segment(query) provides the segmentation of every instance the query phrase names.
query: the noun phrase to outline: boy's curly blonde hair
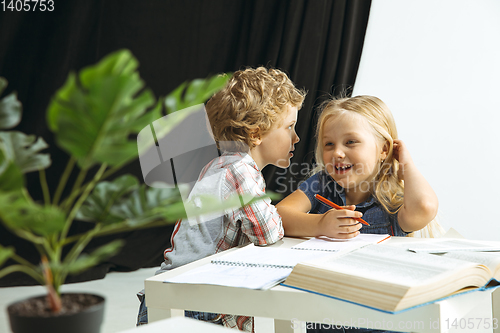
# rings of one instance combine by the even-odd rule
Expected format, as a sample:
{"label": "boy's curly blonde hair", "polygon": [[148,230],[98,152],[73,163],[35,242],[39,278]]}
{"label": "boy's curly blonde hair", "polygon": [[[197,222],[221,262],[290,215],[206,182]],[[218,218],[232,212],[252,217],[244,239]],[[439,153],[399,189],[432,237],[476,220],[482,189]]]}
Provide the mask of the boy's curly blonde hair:
{"label": "boy's curly blonde hair", "polygon": [[243,143],[251,149],[255,147],[254,141],[267,133],[275,124],[279,125],[288,104],[300,109],[304,100],[306,92],[296,88],[286,74],[277,69],[267,69],[263,66],[255,69],[249,68],[235,72],[224,88],[215,94],[206,104],[206,109],[214,137],[217,142],[224,141]]}

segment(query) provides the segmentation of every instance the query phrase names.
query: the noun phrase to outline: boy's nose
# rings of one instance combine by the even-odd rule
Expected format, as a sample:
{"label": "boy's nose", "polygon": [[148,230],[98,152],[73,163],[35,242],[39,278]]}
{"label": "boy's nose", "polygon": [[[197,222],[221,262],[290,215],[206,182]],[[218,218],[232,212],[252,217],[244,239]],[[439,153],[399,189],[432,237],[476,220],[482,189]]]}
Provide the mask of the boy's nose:
{"label": "boy's nose", "polygon": [[300,140],[299,136],[297,135],[298,134],[294,132],[293,141],[294,144],[298,143]]}

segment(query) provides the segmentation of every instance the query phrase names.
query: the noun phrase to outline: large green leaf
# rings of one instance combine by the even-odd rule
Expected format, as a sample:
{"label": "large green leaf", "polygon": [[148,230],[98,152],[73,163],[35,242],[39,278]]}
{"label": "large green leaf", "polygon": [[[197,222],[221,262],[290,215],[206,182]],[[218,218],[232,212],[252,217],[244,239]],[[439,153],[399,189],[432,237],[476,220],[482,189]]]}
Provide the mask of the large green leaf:
{"label": "large green leaf", "polygon": [[[198,112],[205,102],[215,93],[224,87],[231,75],[226,73],[225,75],[217,75],[207,79],[196,79],[190,82],[184,82],[167,96],[164,100],[164,102],[168,116],[155,119],[155,134],[158,139],[165,137],[173,129],[185,120],[189,116],[194,113]],[[151,129],[145,128],[145,135],[139,135],[138,140],[138,148],[140,154],[147,152],[155,142],[154,138],[148,134],[150,134]],[[138,126],[137,130],[139,131],[152,121],[141,123],[142,127]],[[161,106],[157,105],[157,108],[161,111]],[[183,112],[174,112],[181,110]]]}
{"label": "large green leaf", "polygon": [[120,227],[131,228],[160,220],[167,220],[165,217],[166,212],[173,212],[174,217],[168,220],[173,220],[179,216],[185,216],[184,209],[179,191],[174,188],[164,188],[148,187],[144,185],[140,186],[138,180],[129,174],[116,179],[111,182],[100,182],[85,201],[78,213],[77,218],[85,221],[102,223],[106,225],[114,224],[116,228],[118,223]]}
{"label": "large green leaf", "polygon": [[111,213],[111,209],[114,205],[119,204],[126,194],[128,194],[139,187],[139,182],[133,175],[124,175],[112,181],[105,181],[98,183],[80,209],[76,217],[78,219],[86,221],[99,222],[106,224],[118,222],[124,219]]}
{"label": "large green leaf", "polygon": [[20,190],[24,185],[24,178],[22,173],[12,160],[7,159],[3,149],[0,146],[0,191],[7,191]]}
{"label": "large green leaf", "polygon": [[[137,72],[138,62],[128,50],[122,50],[111,54],[95,65],[84,69],[78,74],[70,74],[64,86],[57,91],[48,108],[47,119],[50,129],[55,133],[57,144],[76,158],[80,167],[88,168],[95,164],[106,163],[112,166],[120,166],[137,157],[137,146],[131,135],[139,133],[143,128],[160,118],[162,113],[160,100],[152,110],[147,110],[156,103],[153,95],[148,89],[144,90],[144,83]],[[224,85],[229,76],[219,76],[206,80],[198,79],[182,85],[166,98],[165,104],[170,112],[205,102],[210,96]]]}
{"label": "large green leaf", "polygon": [[58,233],[63,229],[65,222],[65,214],[55,206],[45,206],[39,205],[24,196],[20,190],[14,192],[0,192],[0,220],[10,229],[14,231],[18,229],[37,235],[44,236],[49,236]]}
{"label": "large green leaf", "polygon": [[[16,93],[13,92],[8,95],[0,100],[0,129],[8,129],[17,126],[21,120],[22,110],[22,104],[18,101]],[[0,76],[0,95],[2,94],[6,87],[8,83],[6,79]]]}
{"label": "large green leaf", "polygon": [[[139,226],[162,219],[173,222],[179,217],[185,215],[180,192],[175,188],[164,188],[148,187],[144,185],[131,193],[128,197],[118,204],[112,207],[111,210],[113,215],[122,218],[124,226],[133,227]],[[167,216],[166,212],[172,212],[171,216]]]}
{"label": "large green leaf", "polygon": [[128,138],[130,134],[137,133],[137,120],[143,123],[160,116],[157,108],[147,111],[156,102],[151,90],[143,90],[144,84],[137,71],[138,62],[128,50],[122,50],[111,54],[94,66],[83,69],[78,75],[70,74],[64,86],[57,91],[48,108],[47,119],[50,129],[55,133],[57,144],[76,158],[80,167],[87,168],[95,164],[106,163],[112,166],[120,166],[137,157],[137,148],[135,140]]}
{"label": "large green leaf", "polygon": [[0,267],[15,253],[14,249],[11,247],[9,247],[7,248],[0,245]]}
{"label": "large green leaf", "polygon": [[4,151],[6,159],[14,162],[14,163],[20,170],[23,173],[45,169],[50,166],[51,162],[49,154],[39,154],[40,151],[48,147],[48,146],[42,138],[36,139],[34,135],[27,135],[21,132],[15,131],[10,131],[8,132],[0,132],[0,150]]}
{"label": "large green leaf", "polygon": [[185,82],[183,83],[166,97],[165,104],[168,113],[180,110],[199,104],[203,103],[211,97],[215,93],[221,89],[227,82],[231,76],[231,74],[226,74],[224,75],[217,75],[207,79],[195,79],[189,83]]}
{"label": "large green leaf", "polygon": [[102,246],[97,249],[90,254],[83,254],[78,257],[74,262],[68,263],[66,267],[70,274],[77,274],[82,272],[100,263],[115,254],[121,249],[124,244],[124,240],[116,240],[112,242]]}

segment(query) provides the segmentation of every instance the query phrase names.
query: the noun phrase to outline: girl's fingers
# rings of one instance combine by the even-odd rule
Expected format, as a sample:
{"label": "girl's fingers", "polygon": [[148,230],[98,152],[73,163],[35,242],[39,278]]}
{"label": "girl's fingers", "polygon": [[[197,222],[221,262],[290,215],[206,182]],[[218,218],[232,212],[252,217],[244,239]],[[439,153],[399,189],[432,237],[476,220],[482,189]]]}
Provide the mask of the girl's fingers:
{"label": "girl's fingers", "polygon": [[359,230],[362,227],[360,223],[356,223],[358,224],[344,226],[340,226],[341,232],[344,233],[351,233],[359,231]]}
{"label": "girl's fingers", "polygon": [[342,219],[341,224],[340,223],[339,227],[346,227],[359,226],[360,229],[362,226],[362,224],[358,221],[354,219],[350,218],[344,218],[346,219]]}
{"label": "girl's fingers", "polygon": [[359,235],[359,231],[355,231],[357,232],[347,233],[338,233],[336,238],[341,239],[348,239],[353,238]]}

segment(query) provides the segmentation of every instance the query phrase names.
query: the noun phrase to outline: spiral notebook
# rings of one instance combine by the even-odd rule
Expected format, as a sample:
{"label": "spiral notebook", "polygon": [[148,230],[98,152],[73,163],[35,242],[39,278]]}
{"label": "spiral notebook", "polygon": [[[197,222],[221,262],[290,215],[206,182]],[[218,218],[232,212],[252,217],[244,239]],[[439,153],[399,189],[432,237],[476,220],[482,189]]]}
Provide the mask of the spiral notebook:
{"label": "spiral notebook", "polygon": [[277,247],[248,245],[240,249],[234,250],[215,258],[209,263],[163,281],[169,283],[206,284],[255,289],[268,289],[284,281],[297,263],[332,255],[332,252],[340,253],[349,252],[368,245],[378,243],[390,237],[389,235],[360,234],[356,237],[348,240],[333,239],[325,237],[313,238],[303,242],[291,248],[281,248]]}
{"label": "spiral notebook", "polygon": [[[318,257],[317,251],[300,251],[288,248],[265,247],[261,247],[251,244],[239,249],[228,253],[216,258],[209,263],[166,280],[163,282],[172,283],[203,284],[219,285],[255,289],[268,289],[284,281],[298,262],[309,260]],[[328,255],[328,252],[324,252],[319,256]]]}

